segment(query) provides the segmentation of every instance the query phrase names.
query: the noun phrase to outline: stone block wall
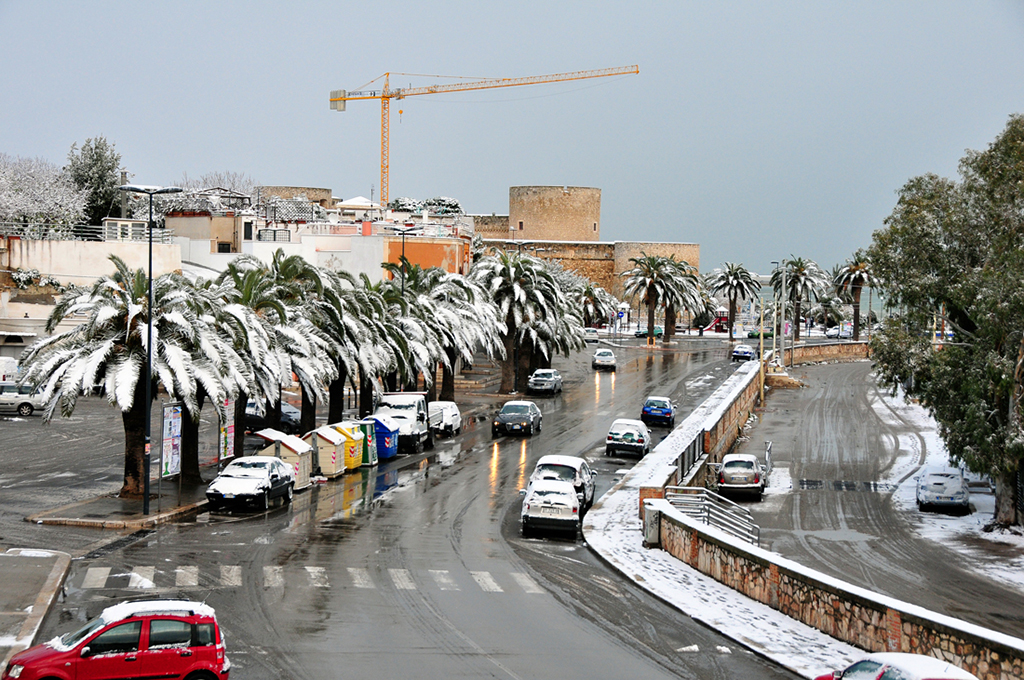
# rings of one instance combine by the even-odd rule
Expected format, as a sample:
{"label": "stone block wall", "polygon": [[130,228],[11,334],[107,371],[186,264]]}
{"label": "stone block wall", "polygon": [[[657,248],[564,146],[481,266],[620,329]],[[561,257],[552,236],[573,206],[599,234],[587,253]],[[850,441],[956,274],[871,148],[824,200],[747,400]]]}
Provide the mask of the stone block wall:
{"label": "stone block wall", "polygon": [[259,186],[259,192],[261,200],[265,200],[270,197],[276,197],[282,199],[292,199],[303,196],[310,202],[317,203],[324,207],[333,207],[332,191],[328,188],[324,188],[293,186]]}
{"label": "stone block wall", "polygon": [[847,361],[868,358],[869,354],[869,349],[866,341],[840,341],[840,342],[798,345],[794,348],[787,346],[784,352],[785,364],[796,363],[808,363],[822,361]]}
{"label": "stone block wall", "polygon": [[600,237],[600,212],[601,190],[596,188],[560,186],[519,186],[509,188],[509,206],[508,227],[515,235],[516,240],[540,239],[574,241],[598,241]]}
{"label": "stone block wall", "polygon": [[725,409],[721,417],[713,426],[707,427],[705,434],[704,451],[707,455],[706,462],[715,463],[720,462],[722,458],[730,449],[740,434],[756,403],[759,398],[760,388],[760,381],[756,379],[747,385]]}
{"label": "stone block wall", "polygon": [[968,624],[856,588],[796,565],[769,552],[707,532],[688,518],[672,511],[664,500],[656,505],[662,513],[660,524],[661,548],[690,566],[747,596],[838,639],[871,652],[910,652],[942,658],[973,673],[983,680],[1024,679],[1024,641]]}
{"label": "stone block wall", "polygon": [[[614,267],[616,272],[626,272],[634,267],[629,258],[639,258],[643,255],[668,257],[674,255],[676,260],[684,261],[699,270],[700,266],[700,245],[695,243],[654,242],[641,242],[621,241],[615,243],[615,262]],[[617,297],[621,298],[623,293],[621,276],[619,277],[613,287],[608,290]]]}

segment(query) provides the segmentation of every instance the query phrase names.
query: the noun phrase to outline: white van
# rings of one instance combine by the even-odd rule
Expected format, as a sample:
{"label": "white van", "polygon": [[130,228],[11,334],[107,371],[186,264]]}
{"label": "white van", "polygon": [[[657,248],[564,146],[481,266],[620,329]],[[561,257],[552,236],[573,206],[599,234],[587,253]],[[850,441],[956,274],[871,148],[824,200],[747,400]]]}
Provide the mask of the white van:
{"label": "white van", "polygon": [[433,448],[433,435],[430,429],[428,419],[428,412],[425,392],[395,392],[383,394],[373,415],[383,415],[393,418],[399,425],[399,448],[403,450],[420,452],[425,448]]}

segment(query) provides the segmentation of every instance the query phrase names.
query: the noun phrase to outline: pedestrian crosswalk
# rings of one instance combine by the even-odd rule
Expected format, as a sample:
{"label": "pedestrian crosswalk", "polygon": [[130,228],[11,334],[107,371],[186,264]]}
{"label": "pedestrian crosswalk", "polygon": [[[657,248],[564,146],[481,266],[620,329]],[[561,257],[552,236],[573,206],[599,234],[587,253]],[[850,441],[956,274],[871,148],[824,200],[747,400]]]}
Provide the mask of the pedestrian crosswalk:
{"label": "pedestrian crosswalk", "polygon": [[510,591],[528,594],[539,594],[544,591],[531,576],[522,572],[495,574],[488,571],[455,571],[434,569],[419,571],[402,568],[372,570],[364,567],[350,567],[330,573],[326,567],[308,565],[300,567],[265,566],[260,569],[244,569],[239,565],[222,565],[203,573],[197,565],[182,565],[165,569],[152,566],[137,566],[119,570],[104,566],[88,567],[81,576],[80,588],[84,590],[112,590],[149,591],[232,588],[240,588],[251,578],[253,583],[267,589],[282,588],[293,585],[324,589],[335,587],[370,590],[389,589],[400,591],[426,590],[453,591],[474,590],[498,594]]}

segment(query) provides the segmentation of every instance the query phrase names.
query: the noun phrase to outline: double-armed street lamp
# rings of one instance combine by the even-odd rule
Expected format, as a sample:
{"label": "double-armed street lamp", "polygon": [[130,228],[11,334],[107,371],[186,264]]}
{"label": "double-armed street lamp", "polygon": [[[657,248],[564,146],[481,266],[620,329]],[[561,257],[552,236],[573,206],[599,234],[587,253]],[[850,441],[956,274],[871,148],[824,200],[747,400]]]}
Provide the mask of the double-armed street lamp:
{"label": "double-armed street lamp", "polygon": [[146,185],[121,185],[118,190],[134,193],[148,194],[149,199],[148,242],[148,280],[147,343],[146,362],[144,375],[145,383],[145,421],[143,491],[143,515],[149,515],[151,454],[152,366],[153,309],[154,306],[153,284],[153,195],[179,193],[184,190],[179,187],[162,187]]}

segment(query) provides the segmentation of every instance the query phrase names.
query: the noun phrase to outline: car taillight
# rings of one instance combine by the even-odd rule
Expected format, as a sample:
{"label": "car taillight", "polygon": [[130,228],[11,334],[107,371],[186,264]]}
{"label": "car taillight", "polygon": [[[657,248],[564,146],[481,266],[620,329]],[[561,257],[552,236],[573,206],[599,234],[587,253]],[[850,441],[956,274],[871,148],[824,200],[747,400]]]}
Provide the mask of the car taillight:
{"label": "car taillight", "polygon": [[574,514],[578,514],[579,509],[578,506],[573,506],[572,510]]}
{"label": "car taillight", "polygon": [[613,437],[609,434],[607,438],[607,441],[613,441]]}
{"label": "car taillight", "polygon": [[719,484],[724,484],[725,482],[725,480],[724,473],[723,473],[719,475],[719,481],[718,479]]}
{"label": "car taillight", "polygon": [[642,437],[638,438],[638,443],[644,443],[644,439],[645,438]]}
{"label": "car taillight", "polygon": [[759,473],[757,474],[755,474],[754,481],[754,483],[759,483],[760,479],[760,477]]}

